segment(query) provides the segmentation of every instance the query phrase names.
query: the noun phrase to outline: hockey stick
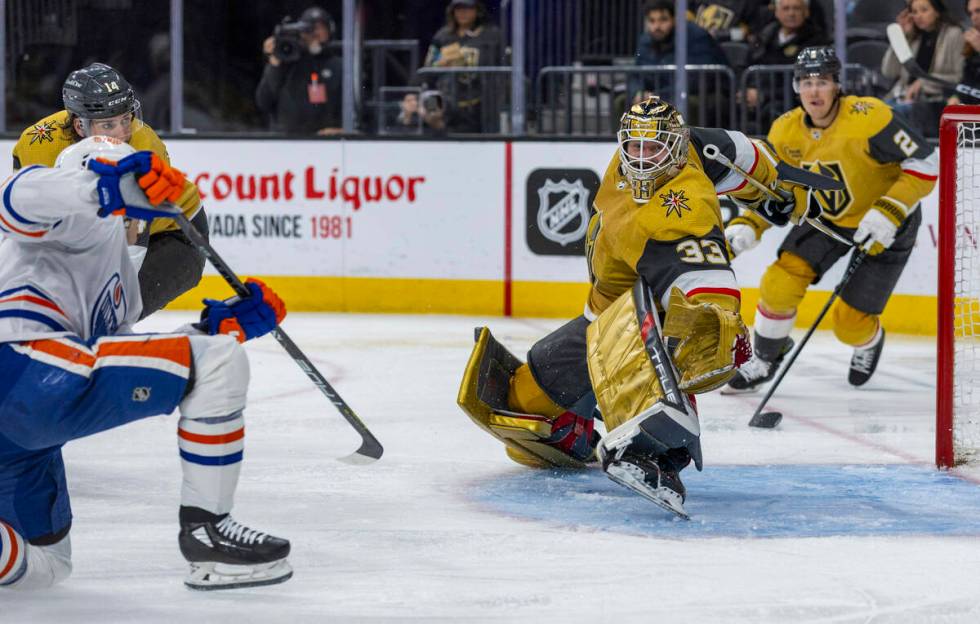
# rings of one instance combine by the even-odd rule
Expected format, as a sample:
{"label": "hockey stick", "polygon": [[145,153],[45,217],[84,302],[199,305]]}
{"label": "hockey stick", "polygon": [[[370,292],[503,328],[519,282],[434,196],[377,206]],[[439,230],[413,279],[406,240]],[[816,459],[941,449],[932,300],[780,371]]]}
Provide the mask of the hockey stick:
{"label": "hockey stick", "polygon": [[[783,202],[786,198],[764,185],[724,155],[715,144],[706,144],[703,149],[704,156],[719,163],[744,178],[744,180],[768,197]],[[809,217],[804,215],[803,219],[813,227],[833,239],[844,244],[852,243],[833,230],[817,217]],[[840,182],[831,178],[827,178],[825,187],[829,190],[843,190]],[[818,178],[826,177],[808,172],[813,182],[819,183]],[[809,192],[806,199],[809,201]]]}
{"label": "hockey stick", "polygon": [[841,280],[834,290],[815,320],[780,371],[777,377],[756,409],[748,424],[752,427],[763,428],[774,428],[782,420],[782,413],[773,411],[763,413],[762,411],[816,329],[834,302],[843,290],[867,255],[867,251],[856,248],[855,254]]}
{"label": "hockey stick", "polygon": [[964,83],[954,83],[934,76],[926,72],[916,61],[901,26],[893,22],[886,29],[887,36],[890,45],[898,61],[912,77],[932,82],[950,91],[980,100],[980,89]]}
{"label": "hockey stick", "polygon": [[[281,327],[277,326],[271,333],[287,353],[329,400],[361,437],[361,445],[355,452],[339,460],[351,464],[364,464],[374,462],[383,455],[383,447],[350,407]],[[192,223],[180,211],[175,211],[171,217],[199,251],[212,265],[238,295],[244,297],[251,296],[251,292],[218,254]]]}

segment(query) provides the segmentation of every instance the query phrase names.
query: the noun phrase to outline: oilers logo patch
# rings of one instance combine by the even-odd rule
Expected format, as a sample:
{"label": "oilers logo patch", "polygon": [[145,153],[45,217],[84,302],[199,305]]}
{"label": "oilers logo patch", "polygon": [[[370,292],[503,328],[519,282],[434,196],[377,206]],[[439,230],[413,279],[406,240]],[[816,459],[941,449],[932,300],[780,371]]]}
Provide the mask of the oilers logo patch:
{"label": "oilers logo patch", "polygon": [[117,273],[111,277],[103,288],[92,309],[90,332],[92,338],[115,334],[121,323],[125,318],[127,311],[127,304],[125,292],[119,274]]}
{"label": "oilers logo patch", "polygon": [[665,193],[658,196],[663,200],[662,206],[666,208],[665,217],[669,218],[672,214],[676,214],[679,218],[683,218],[683,210],[692,211],[688,205],[688,198],[686,198],[684,190],[675,193],[672,189]]}
{"label": "oilers logo patch", "polygon": [[50,142],[54,141],[53,134],[54,136],[55,126],[54,122],[44,122],[46,123],[36,124],[27,132],[31,137],[29,145],[38,144],[43,144],[45,141]]}

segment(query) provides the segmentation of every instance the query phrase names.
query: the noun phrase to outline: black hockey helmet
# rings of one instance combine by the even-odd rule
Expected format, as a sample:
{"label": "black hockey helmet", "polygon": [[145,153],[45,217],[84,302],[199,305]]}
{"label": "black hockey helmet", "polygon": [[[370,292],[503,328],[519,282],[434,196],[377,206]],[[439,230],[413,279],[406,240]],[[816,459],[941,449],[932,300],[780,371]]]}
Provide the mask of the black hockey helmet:
{"label": "black hockey helmet", "polygon": [[132,87],[119,72],[107,65],[100,63],[94,63],[86,67],[72,72],[65,81],[63,87],[63,99],[65,107],[69,112],[83,119],[101,119],[113,117],[129,112],[135,112],[139,107]]}
{"label": "black hockey helmet", "polygon": [[831,46],[806,47],[797,56],[794,67],[793,78],[794,90],[798,91],[798,82],[805,78],[826,75],[832,76],[834,81],[839,83],[842,64]]}

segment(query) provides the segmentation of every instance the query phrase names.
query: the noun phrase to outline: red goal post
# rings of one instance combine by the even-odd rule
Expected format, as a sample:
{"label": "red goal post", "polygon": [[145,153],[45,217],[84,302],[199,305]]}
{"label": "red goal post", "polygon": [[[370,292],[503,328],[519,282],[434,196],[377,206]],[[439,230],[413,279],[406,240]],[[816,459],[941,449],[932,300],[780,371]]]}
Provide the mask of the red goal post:
{"label": "red goal post", "polygon": [[977,242],[980,232],[980,106],[947,106],[941,118],[940,133],[938,288],[936,464],[943,469],[980,459],[980,253]]}

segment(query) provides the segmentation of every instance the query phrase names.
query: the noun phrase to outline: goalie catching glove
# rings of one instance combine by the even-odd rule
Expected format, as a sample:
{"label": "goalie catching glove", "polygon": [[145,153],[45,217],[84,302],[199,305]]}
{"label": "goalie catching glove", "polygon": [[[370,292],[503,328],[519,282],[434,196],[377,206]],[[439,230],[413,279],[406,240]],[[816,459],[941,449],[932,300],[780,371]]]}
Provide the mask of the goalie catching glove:
{"label": "goalie catching glove", "polygon": [[716,304],[692,302],[676,286],[671,292],[663,330],[663,336],[679,340],[673,351],[673,360],[681,375],[678,385],[681,390],[693,394],[708,392],[727,383],[735,373],[737,368],[751,358],[751,345],[747,329],[738,313],[727,310]]}
{"label": "goalie catching glove", "polygon": [[174,202],[181,198],[186,182],[185,174],[171,167],[151,151],[139,151],[116,161],[93,157],[87,161],[87,168],[99,175],[97,190],[100,207],[98,216],[121,215],[148,221],[160,217],[172,216],[168,211],[154,209],[165,201]]}
{"label": "goalie catching glove", "polygon": [[241,342],[267,334],[275,328],[286,316],[286,307],[280,297],[259,279],[249,278],[245,283],[251,294],[247,297],[236,296],[222,301],[210,299],[204,299],[205,308],[202,312],[200,322],[197,326],[212,336],[219,333],[231,335]]}
{"label": "goalie catching glove", "polygon": [[853,241],[871,256],[878,255],[894,243],[898,229],[906,217],[906,211],[894,202],[884,198],[878,198],[861,220],[853,236]]}

